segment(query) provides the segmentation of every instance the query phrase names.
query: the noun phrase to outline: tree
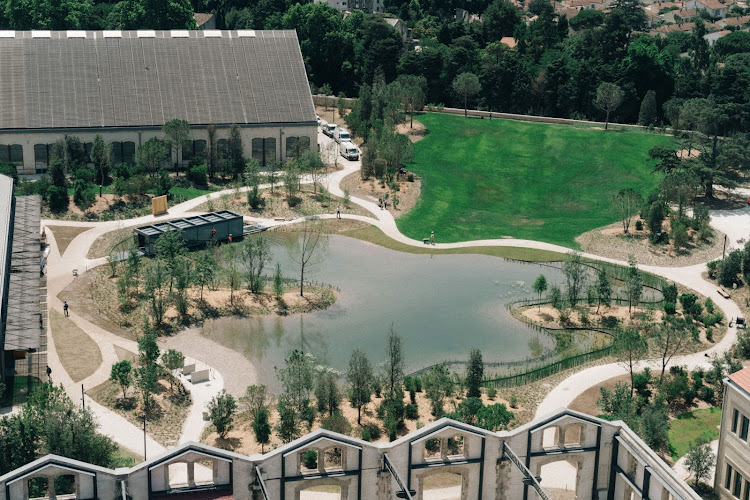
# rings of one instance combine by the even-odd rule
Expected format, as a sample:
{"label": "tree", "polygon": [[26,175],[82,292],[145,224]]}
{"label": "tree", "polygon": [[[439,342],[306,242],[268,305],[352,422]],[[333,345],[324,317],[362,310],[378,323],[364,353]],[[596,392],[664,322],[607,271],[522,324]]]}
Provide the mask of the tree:
{"label": "tree", "polygon": [[485,406],[479,409],[476,415],[477,419],[476,426],[495,432],[499,430],[504,430],[514,417],[513,413],[506,408],[505,404],[497,403],[496,404]]}
{"label": "tree", "polygon": [[659,384],[663,383],[666,367],[673,356],[682,352],[690,337],[685,320],[681,319],[669,319],[660,324],[652,338],[652,342],[660,354],[662,367]]}
{"label": "tree", "polygon": [[275,429],[279,437],[283,443],[288,443],[300,436],[299,423],[299,416],[293,405],[292,405],[283,397],[278,399],[277,407],[277,411],[279,418]]}
{"label": "tree", "polygon": [[110,379],[121,387],[122,391],[122,399],[125,401],[127,389],[132,385],[133,379],[132,363],[128,360],[123,360],[113,364],[111,368]]}
{"label": "tree", "polygon": [[269,411],[265,408],[261,408],[254,417],[252,426],[254,435],[257,442],[261,444],[261,453],[264,453],[264,446],[270,442],[271,428],[269,422]]}
{"label": "tree", "polygon": [[207,142],[207,154],[206,159],[209,179],[213,181],[218,167],[219,156],[218,151],[217,126],[212,123],[207,126],[208,141]]}
{"label": "tree", "polygon": [[696,488],[701,481],[710,479],[711,473],[714,466],[716,457],[711,448],[708,439],[700,436],[695,441],[690,443],[689,448],[686,454],[685,463],[686,469],[694,476],[695,480],[694,484]]}
{"label": "tree", "polygon": [[393,395],[402,390],[401,386],[404,374],[404,362],[402,342],[401,336],[397,333],[392,324],[387,335],[386,354],[386,359],[384,368],[385,384],[388,395]]}
{"label": "tree", "polygon": [[482,400],[478,397],[469,397],[467,396],[457,405],[456,410],[462,422],[471,425],[475,425],[478,413],[483,406]]}
{"label": "tree", "polygon": [[363,406],[370,402],[372,391],[373,370],[367,357],[360,349],[355,349],[352,353],[346,374],[346,378],[348,386],[348,397],[350,402],[353,407],[357,408],[358,414],[358,424],[361,425],[361,410]]}
{"label": "tree", "polygon": [[613,196],[613,205],[620,215],[623,227],[623,230],[626,235],[629,231],[629,228],[632,218],[640,207],[642,206],[643,200],[641,195],[632,189],[621,189],[617,194]]}
{"label": "tree", "polygon": [[172,157],[174,160],[175,172],[179,175],[180,154],[184,145],[188,143],[190,132],[190,126],[187,121],[175,118],[165,123],[162,129],[166,137],[166,143],[170,146],[172,153]]}
{"label": "tree", "polygon": [[80,209],[84,210],[94,204],[95,196],[92,190],[93,186],[92,181],[93,175],[88,169],[80,168],[75,171],[73,183],[73,196],[74,202]]}
{"label": "tree", "polygon": [[50,383],[43,383],[35,388],[29,395],[27,402],[19,407],[17,413],[0,418],[0,474],[4,474],[23,466],[47,454],[54,454],[98,466],[112,468],[116,467],[117,445],[108,437],[98,433],[98,423],[89,408],[83,408],[70,400],[62,386],[55,386]]}
{"label": "tree", "polygon": [[434,417],[439,418],[443,415],[443,409],[444,401],[452,392],[452,381],[448,370],[444,365],[440,364],[432,367],[423,377],[423,385],[426,397],[431,401],[431,412]]}
{"label": "tree", "polygon": [[283,277],[281,272],[281,268],[279,263],[277,263],[276,266],[273,278],[273,291],[277,301],[280,301],[283,295],[284,291]]}
{"label": "tree", "polygon": [[195,271],[194,275],[195,281],[200,287],[200,300],[203,301],[203,293],[204,287],[212,283],[215,277],[217,264],[212,252],[206,251],[198,254],[195,263]]}
{"label": "tree", "polygon": [[637,330],[630,328],[617,334],[613,344],[615,354],[619,362],[629,370],[631,382],[630,393],[632,398],[634,391],[634,373],[637,366],[644,358],[647,354],[648,350],[648,346],[646,341]]}
{"label": "tree", "polygon": [[640,272],[637,267],[637,263],[632,254],[629,258],[629,267],[627,273],[625,285],[627,298],[629,303],[629,312],[632,316],[632,308],[638,305],[643,292],[643,281]]}
{"label": "tree", "polygon": [[[168,370],[174,375],[174,371],[175,371],[184,367],[184,363],[185,357],[183,353],[174,349],[169,349],[163,353],[161,357],[164,367]],[[172,376],[170,379],[170,391],[174,390],[173,389],[173,381],[174,377]]]}
{"label": "tree", "polygon": [[641,126],[646,126],[654,124],[657,118],[657,109],[656,92],[653,90],[649,90],[644,97],[640,108],[638,122]]}
{"label": "tree", "polygon": [[248,287],[252,293],[257,294],[262,292],[265,282],[263,275],[264,266],[270,261],[270,245],[264,236],[247,237],[241,244],[242,252],[242,263],[245,270]]}
{"label": "tree", "polygon": [[640,435],[649,447],[655,451],[664,453],[669,452],[670,447],[669,440],[669,431],[670,427],[669,422],[668,408],[666,404],[663,396],[659,395],[649,404],[645,406],[642,412],[640,422]]}
{"label": "tree", "polygon": [[327,371],[319,376],[316,385],[315,392],[317,403],[317,407],[319,412],[323,413],[327,412],[330,417],[339,410],[341,399],[341,394],[338,387],[335,375],[331,371]]}
{"label": "tree", "polygon": [[239,399],[239,403],[242,404],[252,420],[256,419],[261,410],[267,410],[271,402],[271,395],[268,393],[267,386],[263,385],[251,385],[246,388],[245,394]]}
{"label": "tree", "polygon": [[155,246],[157,260],[161,260],[164,264],[169,277],[169,291],[172,291],[174,279],[177,273],[176,269],[180,258],[186,253],[185,242],[182,236],[182,230],[175,231],[167,231],[160,235]]}
{"label": "tree", "polygon": [[549,299],[553,307],[558,309],[562,307],[563,303],[561,290],[557,285],[553,285],[549,291]]}
{"label": "tree", "polygon": [[477,398],[481,397],[481,385],[483,381],[484,367],[481,350],[475,348],[470,351],[466,374],[467,398]]}
{"label": "tree", "polygon": [[259,195],[260,175],[260,169],[261,171],[260,163],[255,159],[251,159],[247,161],[243,175],[246,186],[250,188],[247,195],[248,199],[248,204],[254,209],[258,209],[262,203],[262,199]]}
{"label": "tree", "polygon": [[542,294],[548,289],[548,284],[546,278],[542,273],[536,279],[533,284],[533,288],[534,292],[538,294],[539,298],[539,310],[541,306],[541,300]]}
{"label": "tree", "polygon": [[596,93],[596,98],[594,102],[595,106],[606,113],[605,130],[607,130],[609,121],[610,113],[620,106],[624,97],[624,93],[620,87],[614,83],[604,82],[598,86]]}
{"label": "tree", "polygon": [[315,377],[315,372],[312,357],[299,350],[295,349],[285,361],[285,368],[275,368],[277,377],[281,383],[283,390],[283,398],[296,412],[301,413],[305,410],[309,403],[311,390],[312,390]]}
{"label": "tree", "polygon": [[300,172],[297,166],[296,162],[288,160],[286,164],[281,177],[284,184],[284,187],[287,193],[287,202],[290,207],[295,205],[297,203],[294,199],[294,195],[298,188],[300,181]]}
{"label": "tree", "polygon": [[288,253],[290,258],[300,270],[300,296],[304,296],[304,283],[306,271],[323,261],[327,255],[328,241],[328,235],[323,232],[323,228],[319,225],[312,221],[307,220],[301,224],[302,228],[297,237],[292,239],[288,247]]}
{"label": "tree", "polygon": [[580,252],[570,252],[563,265],[563,274],[565,274],[568,299],[570,306],[575,307],[577,303],[579,296],[584,288],[587,280],[586,271],[584,265],[582,264]]}
{"label": "tree", "polygon": [[167,291],[166,286],[168,278],[168,273],[163,261],[157,259],[149,262],[145,269],[144,276],[144,289],[149,301],[149,311],[155,326],[160,327],[163,321],[167,306]]}
{"label": "tree", "polygon": [[612,288],[604,267],[600,266],[597,270],[597,281],[596,285],[597,301],[597,314],[599,313],[599,309],[602,304],[608,307],[611,303]]}
{"label": "tree", "polygon": [[111,167],[112,151],[111,143],[105,143],[100,134],[96,134],[91,149],[90,158],[96,173],[96,181],[99,185],[99,197],[102,197],[102,187],[109,173]]}
{"label": "tree", "polygon": [[407,75],[400,75],[397,80],[402,89],[401,95],[401,104],[405,113],[410,116],[410,128],[413,128],[413,115],[415,111],[420,110],[424,106],[425,94],[425,90],[427,83],[425,78],[421,76]]}
{"label": "tree", "polygon": [[241,256],[241,249],[238,245],[222,245],[221,259],[223,263],[223,273],[230,287],[230,304],[234,306],[234,291],[239,287],[241,280],[240,262]]}
{"label": "tree", "polygon": [[227,393],[224,388],[220,393],[213,397],[209,402],[207,406],[207,412],[210,419],[221,439],[225,439],[227,434],[233,427],[233,421],[237,406],[235,399],[232,395]]}
{"label": "tree", "polygon": [[473,96],[480,92],[481,86],[479,79],[475,74],[468,72],[459,74],[453,81],[452,86],[455,93],[459,95],[463,100],[465,112],[465,116],[468,116],[468,98]]}
{"label": "tree", "polygon": [[152,175],[154,175],[165,167],[168,161],[168,156],[169,152],[165,143],[156,137],[150,139],[137,149],[136,154],[136,163]]}
{"label": "tree", "polygon": [[239,126],[236,124],[232,124],[227,145],[229,161],[229,166],[233,179],[236,179],[243,170],[245,166],[244,153],[244,149]]}

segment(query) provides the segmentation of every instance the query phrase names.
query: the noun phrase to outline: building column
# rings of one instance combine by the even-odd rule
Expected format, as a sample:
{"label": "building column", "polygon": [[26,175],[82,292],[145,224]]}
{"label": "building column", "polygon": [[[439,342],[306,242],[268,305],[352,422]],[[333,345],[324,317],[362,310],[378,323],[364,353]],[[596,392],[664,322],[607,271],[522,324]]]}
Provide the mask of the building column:
{"label": "building column", "polygon": [[187,482],[189,486],[195,486],[194,471],[194,462],[188,462],[186,463],[187,469]]}
{"label": "building column", "polygon": [[212,461],[212,476],[211,480],[213,484],[217,484],[217,479],[219,476],[219,465],[220,461],[215,459],[213,460]]}
{"label": "building column", "polygon": [[557,447],[562,450],[565,446],[565,428],[563,427],[558,427],[558,440]]}
{"label": "building column", "polygon": [[55,477],[50,475],[47,479],[48,483],[48,498],[51,500],[56,500],[55,485]]}

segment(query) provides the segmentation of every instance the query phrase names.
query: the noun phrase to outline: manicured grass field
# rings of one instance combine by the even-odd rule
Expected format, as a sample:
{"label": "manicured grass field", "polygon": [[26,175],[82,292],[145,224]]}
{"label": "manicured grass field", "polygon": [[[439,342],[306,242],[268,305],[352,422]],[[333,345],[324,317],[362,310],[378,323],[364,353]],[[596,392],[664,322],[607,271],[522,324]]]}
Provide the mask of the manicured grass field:
{"label": "manicured grass field", "polygon": [[704,437],[710,441],[718,439],[718,426],[721,420],[721,408],[712,407],[711,408],[696,410],[679,415],[678,418],[670,422],[669,440],[671,455],[674,460],[680,459],[688,450],[690,443],[695,441],[700,436]]}
{"label": "manicured grass field", "polygon": [[422,178],[422,192],[415,208],[397,221],[400,231],[415,239],[427,238],[434,229],[436,242],[498,238],[503,235],[538,240],[575,247],[574,238],[581,233],[616,221],[619,217],[611,210],[611,197],[621,189],[634,188],[645,197],[660,180],[653,173],[647,152],[652,146],[669,142],[669,137],[633,131],[622,132],[525,122],[466,118],[459,116],[427,113],[418,118],[428,130],[426,137],[415,144],[414,162],[408,167]]}

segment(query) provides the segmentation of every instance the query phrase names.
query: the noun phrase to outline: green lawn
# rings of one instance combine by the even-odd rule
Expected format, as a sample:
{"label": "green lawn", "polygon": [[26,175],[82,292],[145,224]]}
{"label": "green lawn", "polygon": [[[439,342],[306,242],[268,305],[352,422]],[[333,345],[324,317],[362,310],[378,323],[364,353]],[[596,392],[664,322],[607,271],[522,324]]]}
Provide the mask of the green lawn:
{"label": "green lawn", "polygon": [[611,209],[611,196],[621,189],[633,188],[646,196],[660,180],[654,175],[647,153],[652,146],[668,142],[669,137],[632,131],[622,132],[503,120],[469,119],[459,116],[427,113],[418,118],[429,129],[426,137],[415,144],[415,157],[409,168],[422,178],[422,193],[415,208],[397,221],[400,231],[413,238],[420,239],[435,231],[436,242],[451,242],[475,239],[497,238],[503,235],[539,240],[575,248],[574,238],[581,233],[617,221],[617,216]]}
{"label": "green lawn", "polygon": [[187,200],[202,196],[210,193],[213,191],[209,190],[199,189],[191,187],[187,188],[183,187],[174,187],[169,190],[169,194],[176,196],[180,196]]}
{"label": "green lawn", "polygon": [[679,415],[677,419],[671,421],[669,435],[670,450],[672,458],[676,460],[683,456],[688,450],[690,443],[695,441],[699,437],[704,437],[710,441],[718,439],[718,428],[721,418],[721,408],[712,407],[711,408],[696,410]]}

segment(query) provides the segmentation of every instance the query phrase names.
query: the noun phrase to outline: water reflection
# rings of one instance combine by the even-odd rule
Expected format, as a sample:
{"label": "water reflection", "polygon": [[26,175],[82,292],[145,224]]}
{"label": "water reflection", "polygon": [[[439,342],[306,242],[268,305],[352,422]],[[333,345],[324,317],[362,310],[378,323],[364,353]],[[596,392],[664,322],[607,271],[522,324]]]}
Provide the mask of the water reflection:
{"label": "water reflection", "polygon": [[[545,348],[553,345],[553,341],[528,328],[511,317],[505,306],[507,302],[531,295],[530,286],[540,273],[545,274],[549,283],[563,285],[560,271],[546,267],[507,262],[498,258],[476,255],[419,255],[399,253],[346,237],[334,236],[330,241],[328,258],[313,271],[312,279],[335,285],[342,290],[337,303],[328,310],[282,317],[220,318],[204,323],[203,335],[241,353],[256,365],[262,381],[270,383],[275,379],[273,367],[281,364],[289,351],[300,348],[338,370],[344,370],[354,347],[364,350],[375,365],[383,360],[386,334],[392,322],[404,339],[407,370],[420,368],[429,364],[466,358],[471,347],[481,348],[486,362],[524,359],[540,348],[532,339],[538,338]],[[285,276],[296,276],[282,243],[285,235],[272,235],[275,241],[273,263],[280,262]]]}

